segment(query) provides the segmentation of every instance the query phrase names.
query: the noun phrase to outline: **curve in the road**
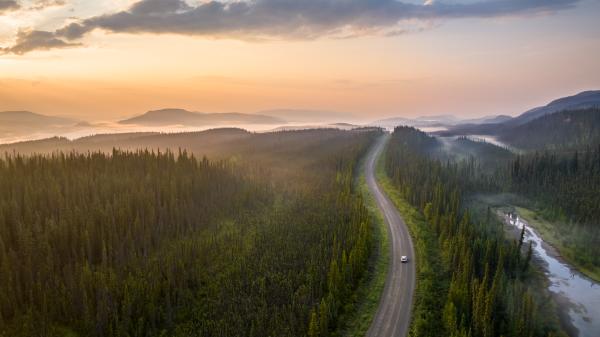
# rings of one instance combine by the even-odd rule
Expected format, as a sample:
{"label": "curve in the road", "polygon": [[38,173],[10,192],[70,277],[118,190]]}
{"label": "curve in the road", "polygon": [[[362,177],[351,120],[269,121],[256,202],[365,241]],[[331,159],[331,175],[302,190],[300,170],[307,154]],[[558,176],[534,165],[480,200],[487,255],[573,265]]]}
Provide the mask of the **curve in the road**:
{"label": "curve in the road", "polygon": [[[410,323],[413,294],[415,287],[415,256],[412,241],[407,226],[391,200],[382,190],[378,184],[375,177],[376,164],[390,136],[386,133],[377,143],[368,154],[365,166],[366,181],[370,192],[374,197],[387,225],[391,246],[390,265],[378,309],[367,333],[367,337],[403,337],[407,335]],[[403,254],[409,257],[409,263],[401,263],[400,259]]]}

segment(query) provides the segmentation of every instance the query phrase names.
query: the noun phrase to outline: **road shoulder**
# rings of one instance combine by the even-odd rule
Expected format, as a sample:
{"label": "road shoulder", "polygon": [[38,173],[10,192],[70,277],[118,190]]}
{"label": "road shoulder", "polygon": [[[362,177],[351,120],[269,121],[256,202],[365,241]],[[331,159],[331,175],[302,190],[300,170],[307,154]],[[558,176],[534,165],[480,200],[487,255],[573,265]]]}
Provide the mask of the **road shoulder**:
{"label": "road shoulder", "polygon": [[421,213],[404,199],[385,172],[385,151],[377,162],[375,174],[377,182],[381,188],[388,196],[403,218],[408,228],[413,241],[416,255],[413,260],[416,265],[416,286],[413,301],[412,318],[409,330],[410,335],[421,335],[424,330],[436,330],[436,324],[441,324],[441,317],[431,317],[432,313],[440,312],[439,308],[444,306],[449,280],[449,275],[442,263],[437,237]]}
{"label": "road shoulder", "polygon": [[360,175],[356,178],[355,183],[373,220],[372,225],[373,250],[369,267],[369,274],[360,285],[356,292],[355,309],[348,318],[346,326],[341,335],[344,336],[364,336],[369,328],[377,311],[383,291],[389,267],[390,259],[390,246],[389,237],[386,225],[373,196],[370,192],[366,182],[365,169],[367,153],[359,164],[360,170]]}

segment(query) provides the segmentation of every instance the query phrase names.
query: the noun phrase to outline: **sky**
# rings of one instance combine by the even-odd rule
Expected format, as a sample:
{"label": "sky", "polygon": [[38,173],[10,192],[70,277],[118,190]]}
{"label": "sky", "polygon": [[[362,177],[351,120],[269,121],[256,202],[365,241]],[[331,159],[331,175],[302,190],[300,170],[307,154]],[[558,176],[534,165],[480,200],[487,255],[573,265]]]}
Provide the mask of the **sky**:
{"label": "sky", "polygon": [[468,117],[501,114],[515,115],[556,98],[600,87],[600,0],[247,0],[231,1],[167,0],[0,0],[0,110],[27,110],[49,115],[69,116],[85,120],[113,120],[155,109],[174,107],[206,112],[250,112],[278,108],[288,108],[344,111],[366,120],[397,116],[412,117],[424,115],[451,114]]}

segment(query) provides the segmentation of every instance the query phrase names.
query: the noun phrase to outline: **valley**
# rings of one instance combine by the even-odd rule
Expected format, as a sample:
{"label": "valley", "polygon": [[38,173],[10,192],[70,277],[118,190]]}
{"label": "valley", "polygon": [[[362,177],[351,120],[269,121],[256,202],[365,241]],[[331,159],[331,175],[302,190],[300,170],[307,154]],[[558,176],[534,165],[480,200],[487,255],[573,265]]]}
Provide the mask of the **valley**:
{"label": "valley", "polygon": [[600,13],[599,0],[0,0],[0,337],[600,337]]}
{"label": "valley", "polygon": [[[470,134],[463,131],[474,127],[478,133],[490,127],[488,118],[464,123],[441,115],[439,121],[416,119],[415,123],[425,129],[445,125],[428,133],[411,126],[396,126],[389,135],[384,128],[347,123],[288,125],[258,132],[233,127],[173,133],[159,124],[147,126],[150,131],[99,134],[75,138],[58,137],[1,144],[0,187],[5,192],[0,200],[0,259],[4,273],[2,287],[11,291],[0,298],[1,336],[113,335],[131,331],[182,336],[196,330],[208,335],[236,336],[240,330],[249,336],[278,335],[321,337],[358,333],[370,336],[490,335],[591,337],[598,330],[594,281],[600,269],[597,222],[600,154],[597,149],[600,109],[585,106],[579,110],[555,111],[516,125],[517,118],[493,118],[496,133]],[[170,109],[142,116],[170,117]],[[195,113],[181,112],[176,118],[200,118]],[[510,229],[527,227],[522,237]],[[398,262],[400,256],[409,256],[408,265]],[[99,184],[105,187],[99,192],[91,192]],[[31,247],[44,247],[41,254]],[[37,205],[32,211],[22,205]],[[63,297],[65,291],[78,297]]]}

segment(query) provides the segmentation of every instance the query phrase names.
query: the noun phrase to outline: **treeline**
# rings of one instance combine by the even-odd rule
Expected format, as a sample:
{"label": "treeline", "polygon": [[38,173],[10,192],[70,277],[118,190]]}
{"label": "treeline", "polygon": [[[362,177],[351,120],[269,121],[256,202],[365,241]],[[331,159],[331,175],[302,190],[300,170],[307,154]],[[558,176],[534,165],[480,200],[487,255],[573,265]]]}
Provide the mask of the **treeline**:
{"label": "treeline", "polygon": [[[459,186],[464,193],[481,192],[493,192],[499,190],[503,180],[506,181],[506,173],[499,172],[498,168],[503,166],[501,164],[509,162],[514,156],[510,151],[481,140],[475,140],[462,136],[455,139],[430,137],[425,133],[413,128],[403,128],[406,132],[410,132],[413,139],[406,139],[398,140],[403,147],[411,149],[418,149],[423,160],[433,160],[437,174],[442,176],[444,180],[452,180],[455,185]],[[424,175],[428,175],[428,172],[419,172]],[[416,193],[428,193],[425,191],[420,191]],[[410,185],[403,187],[410,189]],[[411,190],[406,192],[411,195]]]}
{"label": "treeline", "polygon": [[[590,228],[598,226],[597,221],[600,217],[600,155],[600,108],[583,109],[562,111],[540,117],[522,125],[510,127],[500,127],[500,139],[515,146],[523,151],[517,155],[511,155],[504,149],[490,145],[477,149],[479,143],[463,137],[451,142],[452,146],[439,146],[435,153],[431,151],[431,144],[423,150],[439,159],[453,161],[454,170],[469,170],[469,175],[461,174],[457,176],[469,178],[462,182],[474,192],[507,192],[520,194],[534,201],[536,208],[543,210],[546,217],[552,220],[559,220]],[[428,137],[428,143],[440,142],[437,138]]]}
{"label": "treeline", "polygon": [[[371,249],[370,218],[359,196],[353,192],[352,183],[356,163],[378,132],[325,132],[330,133],[317,150],[303,152],[305,159],[286,160],[287,152],[264,154],[258,159],[239,162],[202,160],[184,151],[177,153],[148,151],[77,154],[73,153],[25,157],[13,154],[0,160],[0,331],[3,336],[327,336],[341,324],[339,317],[349,309],[348,300],[365,271]],[[275,178],[265,163],[277,163]],[[318,174],[304,169],[313,166],[320,168]],[[296,132],[295,142],[303,139]],[[286,175],[294,178],[286,182]]]}
{"label": "treeline", "polygon": [[564,154],[548,151],[518,156],[509,167],[509,172],[512,190],[538,200],[553,210],[550,215],[554,218],[566,219],[585,224],[591,224],[600,219],[600,177],[600,144],[595,148],[589,148]]}
{"label": "treeline", "polygon": [[555,227],[563,247],[567,248],[562,252],[581,265],[587,268],[598,268],[600,264],[600,224],[598,220],[600,216],[600,144],[595,148],[585,148],[578,151],[563,153],[548,151],[532,153],[519,156],[508,165],[500,169],[507,177],[509,191],[518,193],[527,197],[533,201],[533,205],[546,219],[558,223]]}
{"label": "treeline", "polygon": [[[456,163],[435,160],[428,154],[435,139],[413,128],[398,127],[394,131],[386,152],[385,169],[392,181],[407,201],[422,212],[428,224],[437,235],[439,248],[442,258],[443,272],[436,272],[444,278],[442,286],[432,287],[438,293],[423,293],[416,296],[427,298],[418,301],[429,308],[417,311],[420,315],[414,317],[411,334],[417,336],[546,336],[553,334],[553,328],[546,326],[543,310],[545,304],[535,299],[535,295],[525,283],[531,257],[531,248],[522,247],[524,241],[508,242],[504,239],[502,228],[489,216],[475,219],[463,206],[463,196],[470,187],[463,182],[469,182],[472,168],[458,168]],[[441,282],[438,280],[423,280],[418,282]]]}

